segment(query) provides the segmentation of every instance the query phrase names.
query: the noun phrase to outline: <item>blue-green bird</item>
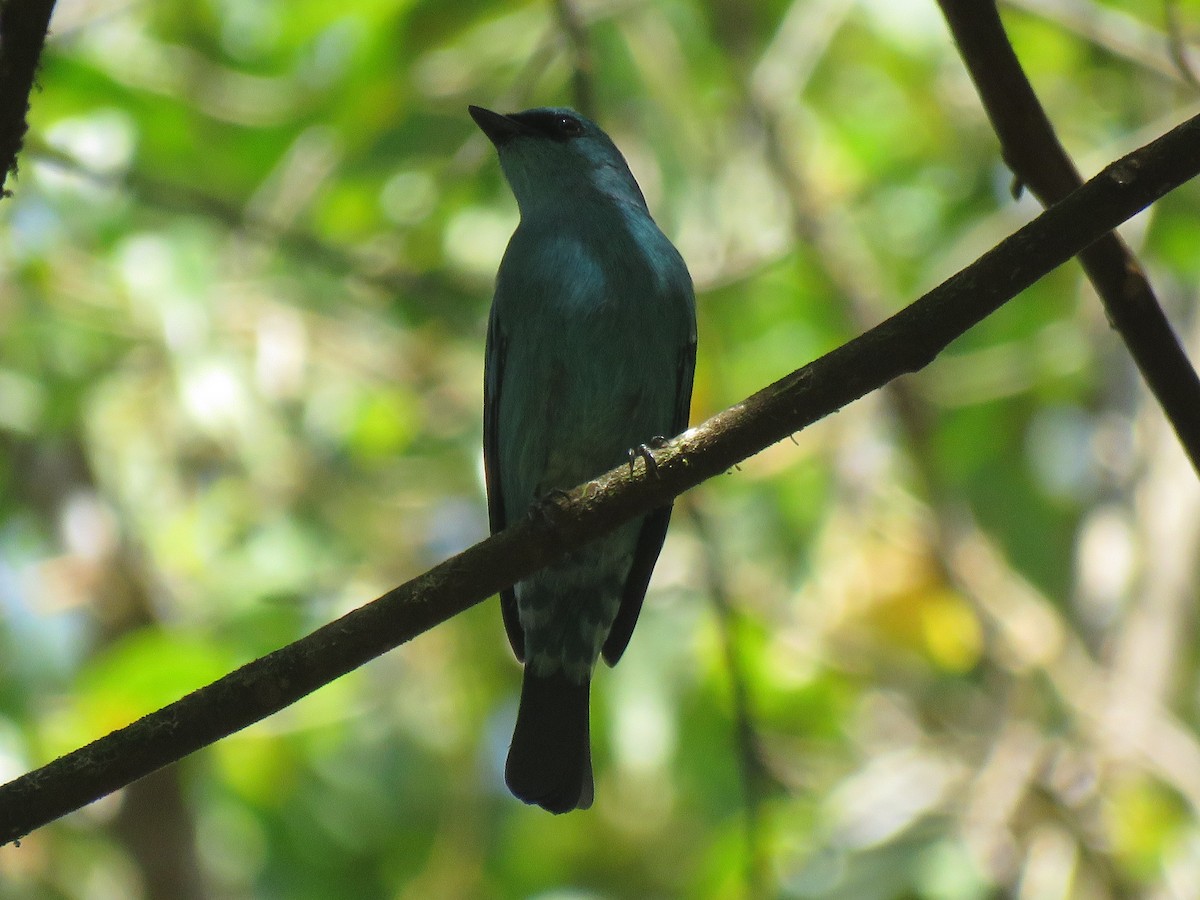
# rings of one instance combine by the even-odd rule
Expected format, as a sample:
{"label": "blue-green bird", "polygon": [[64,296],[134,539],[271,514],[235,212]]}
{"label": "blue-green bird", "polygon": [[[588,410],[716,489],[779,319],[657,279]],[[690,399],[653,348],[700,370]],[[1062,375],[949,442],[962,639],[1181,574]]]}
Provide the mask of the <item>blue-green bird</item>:
{"label": "blue-green bird", "polygon": [[[517,200],[521,219],[499,266],[488,331],[485,368],[484,453],[491,531],[498,532],[552,492],[569,489],[630,459],[630,450],[687,426],[696,348],[694,293],[683,258],[652,220],[643,196],[621,152],[597,125],[569,108],[541,108],[504,116],[472,105],[471,116],[496,147],[503,172]],[[506,767],[506,782],[516,797],[556,813],[590,807],[594,794],[589,738],[589,686],[598,656],[615,665],[627,646],[668,527],[670,506],[620,527],[500,594],[506,632],[524,671],[520,705]]]}

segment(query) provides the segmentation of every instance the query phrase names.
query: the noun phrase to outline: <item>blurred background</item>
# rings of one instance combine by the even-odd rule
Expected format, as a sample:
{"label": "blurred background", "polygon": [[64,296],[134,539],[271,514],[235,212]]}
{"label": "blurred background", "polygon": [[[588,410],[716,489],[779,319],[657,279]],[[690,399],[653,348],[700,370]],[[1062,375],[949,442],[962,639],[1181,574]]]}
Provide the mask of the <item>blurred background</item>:
{"label": "blurred background", "polygon": [[[1034,201],[1010,196],[1011,178],[933,0],[562,0],[555,2],[392,0],[59,0],[31,111],[31,132],[0,225],[0,775],[10,779],[119,726],[363,603],[486,535],[480,447],[483,342],[492,278],[517,214],[490,147],[465,113],[469,102],[509,111],[547,103],[587,106],[624,150],[658,220],[687,258],[697,284],[700,338],[694,423],[847,340],[943,280],[1037,213]],[[1197,482],[1075,264],[1056,272],[961,339],[935,363],[694,490],[681,502],[635,638],[619,668],[597,675],[593,711],[598,800],[593,810],[555,819],[510,798],[501,777],[520,682],[491,600],[264,722],[0,851],[0,898],[439,898],[443,897],[1156,898],[1200,896],[1200,659],[1195,640],[1200,497]],[[1086,175],[1200,110],[1192,46],[1200,37],[1200,1],[1016,0],[1002,5],[1014,44],[1065,144]],[[1200,189],[1187,185],[1124,228],[1180,332],[1196,348]]]}

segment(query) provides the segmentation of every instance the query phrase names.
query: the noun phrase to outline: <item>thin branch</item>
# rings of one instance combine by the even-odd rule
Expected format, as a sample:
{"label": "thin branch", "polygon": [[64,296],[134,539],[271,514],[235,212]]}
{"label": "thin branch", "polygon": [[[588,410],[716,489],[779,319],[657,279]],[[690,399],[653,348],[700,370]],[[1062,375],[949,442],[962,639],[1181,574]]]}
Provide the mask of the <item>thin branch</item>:
{"label": "thin branch", "polygon": [[1177,0],[1164,0],[1164,15],[1168,38],[1168,46],[1171,58],[1180,74],[1192,88],[1200,88],[1200,82],[1191,66],[1188,56],[1188,44],[1179,15],[1177,4]]}
{"label": "thin branch", "polygon": [[25,117],[29,107],[29,99],[55,0],[8,0],[0,5],[0,196],[10,193],[3,187],[8,175],[17,173],[17,155],[21,149],[28,126]]}
{"label": "thin branch", "polygon": [[700,504],[690,498],[682,506],[704,548],[703,568],[705,587],[715,611],[725,665],[729,677],[734,730],[734,742],[745,807],[746,871],[746,895],[750,897],[766,896],[770,865],[763,832],[763,804],[774,782],[764,762],[759,732],[755,719],[749,682],[739,647],[741,618],[731,599],[718,538]]}
{"label": "thin branch", "polygon": [[1036,671],[1044,675],[1090,745],[1087,752],[1098,754],[1102,768],[1110,762],[1136,762],[1143,771],[1151,772],[1178,792],[1193,811],[1200,810],[1200,744],[1187,726],[1152,697],[1142,697],[1142,728],[1129,729],[1113,721],[1112,680],[1066,621],[1058,605],[1041,594],[1009,565],[1000,549],[970,522],[955,547],[956,568],[967,584],[995,633],[1010,668],[1025,673]]}
{"label": "thin branch", "polygon": [[[838,211],[821,207],[789,142],[784,139],[778,102],[765,85],[766,79],[760,77],[740,82],[747,110],[754,115],[764,133],[767,163],[781,186],[791,214],[791,226],[796,237],[816,250],[816,263],[835,288],[848,332],[864,330],[876,319],[883,304],[880,278],[874,260],[844,232],[837,232]],[[804,60],[803,74],[810,76],[844,20],[846,7],[833,3],[827,10],[817,5],[796,3],[771,43]],[[909,456],[929,495],[939,494],[929,446],[929,411],[908,382],[896,381],[887,385],[883,393],[899,423],[909,451]],[[803,94],[805,83],[788,83],[788,94]],[[736,48],[726,41],[723,50],[735,59]],[[769,68],[761,61],[756,70],[762,72]]]}
{"label": "thin branch", "polygon": [[1093,0],[1002,0],[1003,8],[1021,11],[1053,25],[1117,60],[1132,64],[1144,72],[1162,79],[1170,86],[1185,86],[1184,77],[1168,57],[1167,39],[1162,32],[1115,6],[1098,3]]}
{"label": "thin branch", "polygon": [[572,74],[572,85],[575,108],[589,118],[595,118],[597,112],[596,95],[594,83],[594,65],[590,41],[584,20],[571,0],[554,0],[554,8],[559,23],[568,40],[573,53]]}
{"label": "thin branch", "polygon": [[673,498],[898,377],[926,366],[951,342],[1037,280],[1160,197],[1200,173],[1200,115],[1116,163],[962,271],[881,324],[667,443],[654,453],[657,477],[636,476],[623,464],[365,606],[131,724],[0,787],[0,842],[6,843],[263,718],[483,600],[626,521],[669,503]]}
{"label": "thin branch", "polygon": [[[1121,611],[1120,619],[1112,624],[1106,649],[1111,671],[1108,678],[1107,719],[1116,754],[1132,746],[1153,730],[1155,713],[1180,695],[1180,686],[1186,679],[1182,658],[1190,655],[1190,640],[1195,592],[1196,559],[1200,544],[1200,488],[1187,482],[1188,470],[1165,429],[1154,421],[1140,443],[1142,452],[1135,470],[1140,477],[1127,493],[1136,498],[1128,512],[1135,531],[1135,545],[1142,547],[1142,562]],[[1190,345],[1199,346],[1194,332]]]}
{"label": "thin branch", "polygon": [[[1059,201],[1082,184],[1082,179],[1058,139],[1009,42],[993,0],[937,0],[1001,143],[1004,160],[1021,184],[1028,186],[1045,207]],[[1136,258],[1116,232],[1104,236],[1080,254],[1081,262],[1103,303],[1110,322],[1119,333],[1190,458],[1193,468],[1200,474],[1200,382]]]}
{"label": "thin branch", "polygon": [[349,277],[384,294],[406,298],[437,293],[438,285],[427,277],[396,269],[370,272],[366,261],[349,249],[323,241],[311,233],[295,227],[283,225],[249,214],[242,204],[184,185],[156,178],[135,170],[116,176],[91,169],[69,154],[41,142],[36,137],[30,140],[29,152],[34,160],[78,176],[99,187],[116,190],[150,208],[180,214],[205,217],[234,232],[240,232],[266,244],[276,246],[291,259],[319,268],[333,275]]}

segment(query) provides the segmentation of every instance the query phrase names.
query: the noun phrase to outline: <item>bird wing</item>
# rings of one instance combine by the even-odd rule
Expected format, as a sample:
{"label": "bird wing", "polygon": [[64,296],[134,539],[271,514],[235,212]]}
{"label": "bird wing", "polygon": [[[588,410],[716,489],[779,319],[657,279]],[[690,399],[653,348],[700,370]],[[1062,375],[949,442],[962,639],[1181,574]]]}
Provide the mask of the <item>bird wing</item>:
{"label": "bird wing", "polygon": [[[493,535],[503,530],[507,524],[502,489],[499,431],[500,406],[507,346],[507,342],[499,324],[494,304],[489,319],[485,353],[484,412],[483,446],[486,488],[488,500],[490,530]],[[520,624],[514,588],[510,587],[500,592],[501,611],[506,632],[513,651],[519,661],[524,662],[524,634]]]}
{"label": "bird wing", "polygon": [[[627,646],[637,621],[652,572],[662,547],[673,508],[669,505],[648,514],[639,533],[629,574],[624,585],[620,607],[602,649],[603,658],[610,667],[617,663]],[[677,369],[676,405],[672,425],[672,436],[677,435],[687,428],[689,414],[696,354],[696,337],[694,324],[688,341],[680,354]]]}

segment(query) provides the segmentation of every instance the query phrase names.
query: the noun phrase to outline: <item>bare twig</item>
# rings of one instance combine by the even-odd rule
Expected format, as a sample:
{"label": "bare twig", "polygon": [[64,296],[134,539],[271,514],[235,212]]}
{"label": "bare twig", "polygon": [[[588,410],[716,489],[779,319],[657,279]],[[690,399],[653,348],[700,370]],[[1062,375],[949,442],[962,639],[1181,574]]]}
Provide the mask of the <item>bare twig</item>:
{"label": "bare twig", "polygon": [[710,527],[707,515],[698,503],[692,501],[684,503],[684,509],[704,548],[704,573],[706,590],[713,605],[720,634],[725,665],[729,678],[734,727],[734,743],[744,798],[747,872],[747,895],[753,897],[763,896],[768,882],[770,866],[762,832],[763,826],[762,804],[772,780],[764,764],[748,681],[740,653],[738,637],[740,618],[730,598],[716,532]]}
{"label": "bare twig", "polygon": [[597,108],[594,81],[594,67],[590,41],[584,20],[572,0],[554,0],[554,6],[559,23],[569,42],[573,53],[572,76],[572,84],[575,107],[578,111],[591,118],[596,118]]}
{"label": "bare twig", "polygon": [[1187,50],[1187,40],[1179,16],[1177,0],[1164,0],[1164,14],[1167,30],[1169,51],[1172,59],[1178,71],[1185,81],[1194,88],[1200,88],[1200,82],[1191,66]]}
{"label": "bare twig", "polygon": [[150,208],[171,212],[205,217],[233,231],[242,232],[266,243],[277,245],[289,257],[319,267],[332,274],[343,275],[393,296],[416,296],[436,294],[436,286],[428,277],[398,270],[370,272],[365,262],[348,249],[326,242],[301,229],[282,225],[250,214],[238,203],[186,186],[155,178],[137,171],[120,176],[94,171],[68,154],[31,139],[29,151],[40,162],[70,172],[100,187],[115,188]]}
{"label": "bare twig", "polygon": [[1140,477],[1132,493],[1134,501],[1130,514],[1143,559],[1130,593],[1130,599],[1109,642],[1111,657],[1107,707],[1113,743],[1118,750],[1134,745],[1154,730],[1154,712],[1177,698],[1181,683],[1180,658],[1189,645],[1194,602],[1197,551],[1200,547],[1200,486],[1188,481],[1186,462],[1178,453],[1166,429],[1156,420],[1145,430],[1144,453],[1137,470]]}
{"label": "bare twig", "polygon": [[[1004,159],[1022,186],[1028,186],[1045,206],[1063,199],[1083,181],[1060,143],[1007,38],[993,0],[938,0],[1001,143]],[[1114,231],[1080,253],[1081,262],[1101,298],[1113,327],[1118,331],[1192,461],[1193,468],[1200,472],[1200,380],[1163,312],[1136,258]]]}
{"label": "bare twig", "polygon": [[1004,658],[1014,671],[1043,671],[1058,696],[1071,711],[1074,721],[1107,761],[1117,756],[1133,760],[1172,786],[1195,811],[1200,809],[1200,745],[1182,722],[1151,697],[1143,696],[1140,728],[1115,734],[1113,728],[1124,729],[1129,723],[1113,722],[1113,699],[1106,674],[1066,622],[1057,607],[1011,569],[996,546],[981,531],[965,529],[956,549],[955,567],[966,580],[996,632]]}
{"label": "bare twig", "polygon": [[1001,0],[1003,8],[1019,10],[1053,24],[1106,54],[1134,65],[1141,70],[1178,85],[1186,84],[1185,77],[1170,59],[1166,35],[1118,7],[1089,0]]}
{"label": "bare twig", "polygon": [[[756,117],[765,137],[767,163],[781,186],[789,207],[792,230],[798,239],[815,249],[815,260],[835,288],[847,329],[862,330],[878,318],[885,306],[878,269],[873,259],[835,226],[840,219],[836,210],[821,208],[789,141],[784,138],[779,109],[779,91],[771,89],[766,72],[788,66],[801,69],[787,84],[788,96],[803,92],[804,81],[810,76],[848,13],[844,3],[795,3],[772,42],[772,56],[790,55],[787,63],[774,61],[767,53],[757,67],[754,79],[741,85],[748,108]],[[915,467],[930,495],[936,493],[937,478],[932,465],[934,454],[928,449],[930,412],[906,381],[895,381],[885,386],[885,397],[898,419]],[[734,53],[736,48],[726,45],[726,53]]]}
{"label": "bare twig", "polygon": [[0,787],[0,842],[7,842],[272,714],[384,652],[415,637],[632,518],[662,507],[675,497],[901,375],[927,366],[948,344],[1048,272],[1169,191],[1200,174],[1200,116],[1113,164],[964,270],[874,328],[667,443],[655,455],[658,478],[634,480],[625,464],[574,490],[553,509],[539,511],[359,609],[145,717]]}

